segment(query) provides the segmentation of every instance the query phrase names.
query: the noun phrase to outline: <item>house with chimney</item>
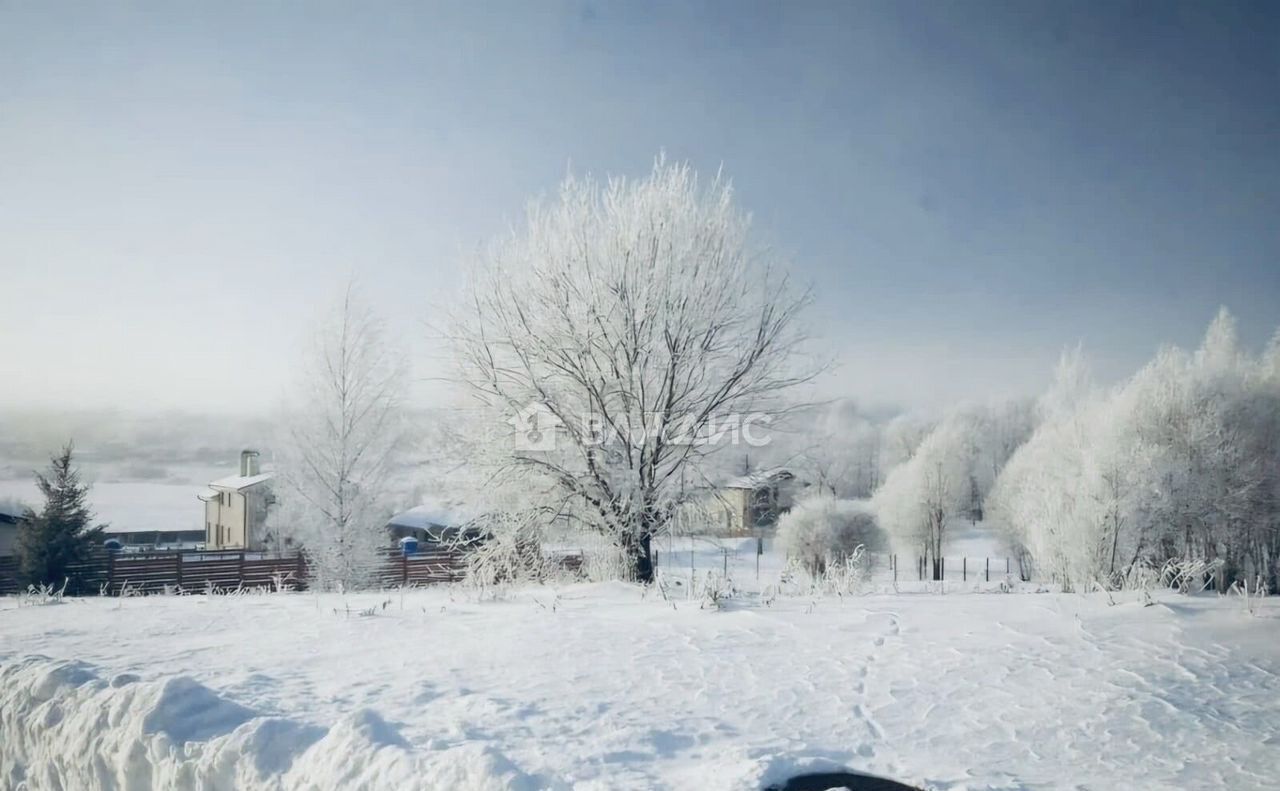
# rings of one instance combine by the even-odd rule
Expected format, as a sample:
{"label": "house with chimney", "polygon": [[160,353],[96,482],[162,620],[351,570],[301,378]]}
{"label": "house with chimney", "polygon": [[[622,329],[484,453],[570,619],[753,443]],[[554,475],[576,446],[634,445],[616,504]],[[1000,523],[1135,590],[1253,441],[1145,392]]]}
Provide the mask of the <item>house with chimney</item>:
{"label": "house with chimney", "polygon": [[729,535],[767,535],[776,529],[779,517],[791,509],[808,484],[788,469],[779,467],[746,474],[729,480],[720,485],[715,494],[715,504],[711,510],[720,516],[712,522],[722,522],[722,530]]}
{"label": "house with chimney", "polygon": [[240,455],[239,474],[218,479],[209,483],[207,489],[198,496],[204,506],[205,545],[208,550],[266,550],[272,542],[266,531],[267,515],[275,502],[271,489],[272,473],[262,473],[259,467],[259,453],[254,450],[244,450]]}

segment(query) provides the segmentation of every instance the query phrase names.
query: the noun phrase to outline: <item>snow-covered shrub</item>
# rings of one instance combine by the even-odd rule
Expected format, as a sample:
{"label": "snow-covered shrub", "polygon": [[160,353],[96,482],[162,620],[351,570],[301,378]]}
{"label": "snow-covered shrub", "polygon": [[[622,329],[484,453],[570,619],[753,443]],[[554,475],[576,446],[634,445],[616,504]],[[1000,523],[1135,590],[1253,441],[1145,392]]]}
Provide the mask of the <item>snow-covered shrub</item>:
{"label": "snow-covered shrub", "polygon": [[821,573],[814,575],[811,580],[811,586],[814,593],[829,595],[843,595],[860,593],[868,577],[868,564],[864,547],[860,545],[853,552],[838,558],[828,558]]}
{"label": "snow-covered shrub", "polygon": [[701,602],[700,607],[704,609],[719,609],[724,605],[725,601],[732,597],[736,591],[732,581],[727,576],[710,570],[697,586],[697,597]]}
{"label": "snow-covered shrub", "polygon": [[1161,580],[1164,585],[1185,594],[1202,592],[1213,581],[1224,562],[1220,559],[1209,561],[1201,559],[1169,560],[1161,570]]}
{"label": "snow-covered shrub", "polygon": [[45,584],[28,586],[27,591],[18,593],[18,606],[40,606],[60,604],[64,603],[64,594],[67,584],[65,580],[60,587]]}
{"label": "snow-covered shrub", "polygon": [[501,599],[512,586],[542,583],[563,573],[563,566],[547,558],[543,553],[538,537],[529,531],[511,530],[491,534],[482,541],[470,543],[464,547],[467,566],[463,586],[485,598]]}
{"label": "snow-covered shrub", "polygon": [[869,576],[869,564],[865,548],[859,544],[852,552],[839,557],[829,555],[824,558],[820,568],[810,567],[794,558],[790,559],[781,577],[779,585],[774,589],[765,591],[766,605],[775,595],[800,596],[842,596],[861,593]]}
{"label": "snow-covered shrub", "polygon": [[633,578],[633,563],[622,549],[611,544],[601,544],[583,549],[583,561],[581,570],[586,579],[595,582],[610,580],[627,580]]}
{"label": "snow-covered shrub", "polygon": [[1269,591],[1263,578],[1259,575],[1252,584],[1247,580],[1238,580],[1232,584],[1228,593],[1242,597],[1246,612],[1253,616],[1257,616],[1257,608],[1260,598],[1268,595]]}
{"label": "snow-covered shrub", "polygon": [[857,552],[860,547],[873,551],[881,550],[884,541],[874,513],[865,501],[843,500],[820,494],[802,500],[779,520],[777,540],[790,559],[798,563],[811,575],[822,575],[830,562],[842,563]]}

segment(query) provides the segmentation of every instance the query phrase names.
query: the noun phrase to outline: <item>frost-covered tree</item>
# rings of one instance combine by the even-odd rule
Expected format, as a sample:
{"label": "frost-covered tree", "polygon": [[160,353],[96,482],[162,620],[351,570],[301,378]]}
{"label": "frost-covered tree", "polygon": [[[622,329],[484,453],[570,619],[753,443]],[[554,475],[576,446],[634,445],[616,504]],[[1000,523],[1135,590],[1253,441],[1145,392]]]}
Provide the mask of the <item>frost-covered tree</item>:
{"label": "frost-covered tree", "polygon": [[841,499],[866,499],[878,486],[881,479],[881,449],[884,426],[862,411],[857,403],[849,399],[841,399],[800,412],[777,433],[768,449],[771,455],[768,465],[789,467],[819,490]]}
{"label": "frost-covered tree", "polygon": [[1016,448],[1030,432],[1031,413],[1026,404],[1018,401],[996,407],[965,407],[952,410],[927,434],[909,458],[891,470],[872,500],[882,526],[896,545],[904,550],[917,552],[929,562],[935,579],[941,579],[941,563],[948,526],[957,519],[977,520],[982,517],[984,499],[1000,470]]}
{"label": "frost-covered tree", "polygon": [[73,445],[69,442],[51,460],[46,473],[36,473],[36,483],[45,501],[39,512],[28,509],[19,527],[17,549],[20,578],[24,584],[59,584],[67,578],[70,565],[85,561],[91,549],[101,541],[104,525],[92,526],[93,516],[87,501],[89,487],[80,482],[79,471],[73,464]]}
{"label": "frost-covered tree", "polygon": [[566,178],[556,199],[531,206],[525,223],[480,256],[455,330],[462,380],[484,418],[470,456],[484,467],[484,491],[524,492],[524,506],[542,516],[605,535],[617,544],[636,579],[651,579],[650,541],[666,526],[693,485],[701,483],[700,464],[707,453],[728,438],[761,439],[770,415],[785,407],[779,397],[814,374],[818,367],[801,359],[802,336],[797,320],[810,297],[792,286],[773,258],[751,241],[749,217],[735,207],[729,184],[718,176],[704,184],[689,167],[658,158],[649,176],[639,179]]}
{"label": "frost-covered tree", "polygon": [[821,493],[804,498],[779,519],[777,540],[789,558],[801,563],[810,574],[823,574],[828,562],[838,562],[852,556],[860,546],[869,552],[881,551],[885,542],[874,512],[867,501],[843,500]]}
{"label": "frost-covered tree", "polygon": [[317,586],[351,588],[368,583],[376,573],[379,556],[389,543],[386,525],[395,508],[389,490],[395,476],[397,453],[404,448],[405,426],[401,409],[406,380],[405,359],[387,342],[383,323],[361,300],[349,285],[336,306],[318,325],[285,417],[285,427],[276,459],[281,509],[273,521],[293,536],[306,551]]}
{"label": "frost-covered tree", "polygon": [[896,467],[910,460],[926,437],[934,427],[934,423],[919,416],[907,414],[894,417],[884,427],[880,444],[880,466],[882,480]]}
{"label": "frost-covered tree", "polygon": [[1002,472],[991,498],[1005,530],[1032,555],[1040,572],[1071,588],[1121,584],[1138,569],[1176,561],[1201,561],[1215,563],[1219,585],[1261,575],[1275,585],[1277,554],[1277,438],[1280,434],[1280,381],[1273,374],[1275,344],[1259,358],[1240,350],[1232,318],[1224,309],[1211,324],[1202,345],[1194,354],[1169,347],[1130,379],[1104,393],[1081,385],[1079,360],[1064,360],[1053,388],[1041,401],[1042,424]]}

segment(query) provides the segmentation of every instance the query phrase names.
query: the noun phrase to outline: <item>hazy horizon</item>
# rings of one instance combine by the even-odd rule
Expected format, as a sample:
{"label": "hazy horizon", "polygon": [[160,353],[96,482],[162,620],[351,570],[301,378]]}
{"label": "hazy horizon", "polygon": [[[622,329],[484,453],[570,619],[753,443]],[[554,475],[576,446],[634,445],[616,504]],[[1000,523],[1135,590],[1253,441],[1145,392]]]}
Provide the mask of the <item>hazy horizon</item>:
{"label": "hazy horizon", "polygon": [[264,415],[274,409],[312,318],[353,273],[413,353],[421,403],[433,403],[449,350],[428,327],[459,288],[464,255],[510,227],[531,197],[552,192],[565,171],[641,175],[661,149],[709,176],[723,166],[763,240],[783,253],[817,297],[807,323],[839,362],[821,392],[909,410],[1038,392],[1063,347],[1082,342],[1104,383],[1132,372],[1163,344],[1194,346],[1221,304],[1238,316],[1243,342],[1259,348],[1280,322],[1280,187],[1279,16],[1269,4],[974,3],[672,4],[644,10],[615,3],[564,2],[552,4],[387,4],[374,11],[328,4],[220,4],[204,7],[7,4],[0,9],[0,315],[7,374],[0,407]]}

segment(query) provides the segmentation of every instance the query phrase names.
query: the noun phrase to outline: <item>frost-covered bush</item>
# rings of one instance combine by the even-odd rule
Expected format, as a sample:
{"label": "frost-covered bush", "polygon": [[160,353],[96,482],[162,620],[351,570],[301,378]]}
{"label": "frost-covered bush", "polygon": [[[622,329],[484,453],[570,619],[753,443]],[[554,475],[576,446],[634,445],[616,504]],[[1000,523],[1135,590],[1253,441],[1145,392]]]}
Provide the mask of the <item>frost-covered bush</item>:
{"label": "frost-covered bush", "polygon": [[865,501],[841,500],[826,495],[817,495],[802,500],[779,520],[778,541],[788,557],[797,562],[810,574],[818,575],[824,573],[828,564],[833,561],[842,562],[855,554],[860,546],[871,551],[880,550],[885,542],[874,513]]}
{"label": "frost-covered bush", "polygon": [[792,596],[842,596],[862,592],[869,575],[869,565],[865,547],[859,544],[853,551],[840,557],[828,555],[823,558],[819,569],[793,558],[789,560],[776,589],[767,592],[767,596],[779,595]]}
{"label": "frost-covered bush", "polygon": [[28,586],[27,591],[18,593],[18,606],[40,606],[60,604],[64,603],[64,595],[67,584],[65,580],[60,587],[45,584]]}

